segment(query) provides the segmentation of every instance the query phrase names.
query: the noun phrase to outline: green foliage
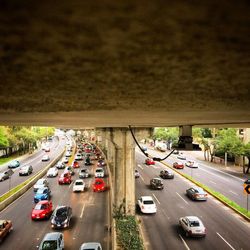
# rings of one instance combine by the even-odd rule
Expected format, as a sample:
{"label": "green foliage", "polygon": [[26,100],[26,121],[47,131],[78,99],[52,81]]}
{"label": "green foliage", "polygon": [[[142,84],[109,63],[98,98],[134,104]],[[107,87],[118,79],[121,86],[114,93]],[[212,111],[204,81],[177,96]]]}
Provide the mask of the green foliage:
{"label": "green foliage", "polygon": [[0,147],[5,147],[9,146],[9,142],[7,138],[7,132],[6,127],[0,126]]}
{"label": "green foliage", "polygon": [[128,215],[124,217],[119,219],[116,219],[117,237],[119,243],[124,250],[143,250],[143,243],[140,237],[138,226],[135,216]]}
{"label": "green foliage", "polygon": [[173,141],[178,141],[179,132],[178,128],[155,128],[153,136],[153,139],[164,140],[170,141],[175,142]]}
{"label": "green foliage", "polygon": [[125,203],[125,199],[124,198],[122,202],[118,207],[115,205],[113,205],[113,218],[115,218],[116,222],[116,229],[118,242],[122,249],[127,250],[143,250],[143,243],[140,237],[140,235],[138,225],[135,216],[130,215],[126,215]]}
{"label": "green foliage", "polygon": [[212,133],[211,129],[207,128],[201,128],[201,134],[203,138],[212,138]]}

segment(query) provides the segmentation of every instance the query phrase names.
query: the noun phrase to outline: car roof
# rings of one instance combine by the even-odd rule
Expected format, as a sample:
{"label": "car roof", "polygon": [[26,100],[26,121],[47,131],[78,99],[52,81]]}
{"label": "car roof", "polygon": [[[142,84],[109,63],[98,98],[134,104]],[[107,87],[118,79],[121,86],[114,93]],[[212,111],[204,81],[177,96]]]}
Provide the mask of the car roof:
{"label": "car roof", "polygon": [[153,200],[152,196],[141,196],[141,199],[144,200]]}
{"label": "car roof", "polygon": [[50,202],[47,200],[42,200],[37,203],[38,204],[46,204]]}
{"label": "car roof", "polygon": [[81,249],[92,249],[93,247],[93,249],[98,247],[99,245],[100,247],[100,243],[94,242],[85,242],[87,243],[83,243],[81,246]]}
{"label": "car roof", "polygon": [[160,178],[156,177],[151,180],[155,180],[162,181]]}
{"label": "car roof", "polygon": [[50,232],[52,233],[48,233],[44,236],[43,240],[54,240],[58,239],[58,236],[59,238],[61,234],[62,236],[62,233],[56,232]]}
{"label": "car roof", "polygon": [[184,217],[190,221],[202,221],[196,216],[186,216]]}

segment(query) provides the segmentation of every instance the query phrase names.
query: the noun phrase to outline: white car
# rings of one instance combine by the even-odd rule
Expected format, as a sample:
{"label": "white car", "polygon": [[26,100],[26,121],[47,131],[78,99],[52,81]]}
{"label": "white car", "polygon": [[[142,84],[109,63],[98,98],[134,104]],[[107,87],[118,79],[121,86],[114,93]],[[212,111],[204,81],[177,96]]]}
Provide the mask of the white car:
{"label": "white car", "polygon": [[71,157],[72,153],[69,151],[67,151],[65,155],[67,157]]}
{"label": "white car", "polygon": [[96,242],[88,242],[84,243],[81,245],[79,250],[91,250],[89,249],[94,250],[102,250],[101,244]]}
{"label": "white car", "polygon": [[198,163],[193,161],[188,161],[184,164],[188,167],[193,168],[198,168]]}
{"label": "white car", "polygon": [[42,178],[38,180],[34,186],[34,191],[35,193],[38,189],[42,188],[50,186],[49,185],[48,181],[46,179]]}
{"label": "white car", "polygon": [[198,217],[194,216],[186,216],[180,218],[179,221],[180,226],[182,227],[186,234],[186,236],[199,236],[203,237],[206,236],[206,229],[202,222]]}
{"label": "white car", "polygon": [[83,158],[81,154],[79,154],[81,153],[77,154],[76,153],[75,160],[79,161],[84,159]]}
{"label": "white car", "polygon": [[42,157],[42,161],[49,161],[50,159],[51,158],[47,155],[45,155]]}
{"label": "white car", "polygon": [[67,157],[65,157],[62,159],[63,163],[67,164],[69,162],[69,158]]}
{"label": "white car", "polygon": [[155,203],[152,197],[150,196],[141,196],[139,200],[138,201],[138,205],[140,209],[141,212],[143,213],[150,214],[155,213],[157,212],[157,208]]}
{"label": "white car", "polygon": [[105,172],[104,174],[104,169],[102,168],[96,168],[95,175],[95,177],[100,178],[104,178]]}
{"label": "white car", "polygon": [[47,177],[56,177],[58,174],[58,169],[55,167],[50,168],[47,172]]}
{"label": "white car", "polygon": [[85,184],[83,180],[79,179],[78,179],[74,182],[73,187],[73,192],[83,192],[85,188]]}

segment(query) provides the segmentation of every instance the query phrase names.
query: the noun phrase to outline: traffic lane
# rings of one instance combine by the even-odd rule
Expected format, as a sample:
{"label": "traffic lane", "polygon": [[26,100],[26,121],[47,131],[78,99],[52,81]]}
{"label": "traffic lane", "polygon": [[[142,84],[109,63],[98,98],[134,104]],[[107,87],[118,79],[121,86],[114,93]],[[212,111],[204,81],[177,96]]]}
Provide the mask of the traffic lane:
{"label": "traffic lane", "polygon": [[[205,240],[205,243],[199,244],[204,241],[204,239],[196,240],[192,239],[188,239],[188,244],[192,246],[191,249],[211,249],[211,247],[218,248],[218,246],[225,247],[222,249],[226,249],[224,243],[228,246],[226,242],[229,242],[237,248],[239,246],[245,248],[250,228],[242,220],[234,216],[236,215],[226,208],[216,201],[215,202],[211,196],[207,202],[194,202],[189,200],[185,194],[185,190],[191,185],[184,178],[176,176],[174,180],[163,180],[165,187],[163,191],[153,191],[148,188],[143,181],[139,180],[136,186],[136,191],[141,195],[150,195],[154,197],[158,208],[157,214],[160,213],[160,221],[157,220],[157,225],[161,223],[162,218],[166,217],[166,222],[171,223],[170,227],[176,229],[178,233],[178,238],[182,237],[182,240],[186,241],[184,234],[178,224],[178,218],[187,215],[195,215],[201,218],[208,230],[208,234]],[[142,177],[145,179],[153,178],[155,174],[153,168],[146,168],[142,173]],[[155,250],[155,247],[164,249],[164,241],[160,241],[159,237],[157,236],[157,240],[154,236],[151,241]],[[145,222],[146,228],[149,228],[148,236],[151,236],[153,231],[158,230],[152,227],[153,220],[147,219]],[[244,232],[247,234],[245,240],[244,238],[235,236],[236,231],[240,233]],[[161,225],[161,231],[164,232],[168,229]],[[224,232],[230,236],[222,239]],[[229,230],[227,229],[228,225],[228,220],[231,225]],[[221,217],[225,223],[221,224]],[[143,220],[148,217],[143,215]],[[237,244],[233,244],[236,240]],[[157,233],[153,234],[157,235]],[[160,242],[162,242],[160,246]]]}
{"label": "traffic lane", "polygon": [[[14,229],[4,242],[3,245],[7,249],[34,249],[36,245],[38,245],[46,232],[53,232],[50,226],[50,221],[33,221],[30,219],[30,215],[33,204],[33,189],[30,189],[27,193],[1,213],[1,218],[7,218],[12,220],[14,225]],[[52,200],[54,208],[58,205],[70,204],[72,206],[73,214],[72,226],[68,229],[62,230],[65,236],[65,249],[71,249],[70,244],[74,244],[78,248],[81,244],[84,237],[85,231],[75,238],[75,231],[82,232],[82,228],[88,228],[80,221],[81,211],[81,203],[91,201],[91,204],[95,203],[95,199],[89,199],[88,196],[93,196],[96,194],[89,190],[83,193],[77,194],[72,192],[72,185],[63,185],[59,186],[57,183],[57,178],[50,178],[50,186],[52,190]],[[92,223],[95,224],[95,218],[98,218],[97,224],[106,225],[106,209],[104,205],[100,211],[93,209]],[[103,232],[97,230],[95,233],[96,238],[102,239],[107,237],[103,237]],[[107,194],[103,193],[102,195],[106,199]],[[98,238],[98,233],[102,233],[99,237]],[[101,195],[96,197],[100,199]]]}
{"label": "traffic lane", "polygon": [[[243,192],[243,181],[237,177],[232,175],[212,168],[204,164],[200,164],[198,169],[193,169],[185,166],[183,170],[176,170],[185,173],[191,176],[196,180],[204,184],[218,192],[219,192],[227,197],[241,206],[246,208],[247,204],[246,203],[246,197]],[[177,158],[177,155],[173,155],[164,161],[172,167],[173,162],[178,161],[183,162],[185,165],[186,160],[181,160]],[[163,157],[163,153],[151,150],[150,149],[150,154],[157,156]],[[184,154],[187,158],[189,158],[187,153]]]}
{"label": "traffic lane", "polygon": [[[0,195],[2,195],[7,192],[12,188],[20,184],[28,179],[32,176],[39,172],[42,168],[46,167],[52,161],[60,155],[64,149],[64,145],[62,145],[58,147],[57,146],[56,150],[52,150],[50,153],[46,153],[43,151],[38,155],[31,161],[23,161],[23,165],[22,163],[21,166],[29,164],[31,164],[33,168],[33,172],[31,175],[27,176],[19,176],[19,173],[20,167],[13,169],[14,173],[10,178],[0,183]],[[46,155],[44,154],[49,154],[51,160],[43,162],[41,160],[43,155]]]}

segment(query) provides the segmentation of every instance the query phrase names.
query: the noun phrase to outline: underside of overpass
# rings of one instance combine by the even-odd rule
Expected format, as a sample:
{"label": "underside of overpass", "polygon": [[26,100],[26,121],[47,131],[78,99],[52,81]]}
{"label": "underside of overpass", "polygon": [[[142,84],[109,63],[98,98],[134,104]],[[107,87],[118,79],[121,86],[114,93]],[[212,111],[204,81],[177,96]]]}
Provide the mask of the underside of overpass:
{"label": "underside of overpass", "polygon": [[250,121],[250,70],[250,5],[248,0],[197,1],[136,0],[120,1],[109,0],[77,1],[57,0],[53,1],[9,0],[0,0],[0,7],[0,124],[47,125],[65,127],[123,127],[129,125],[138,127],[171,126],[190,124],[196,125],[225,124],[248,126]]}

